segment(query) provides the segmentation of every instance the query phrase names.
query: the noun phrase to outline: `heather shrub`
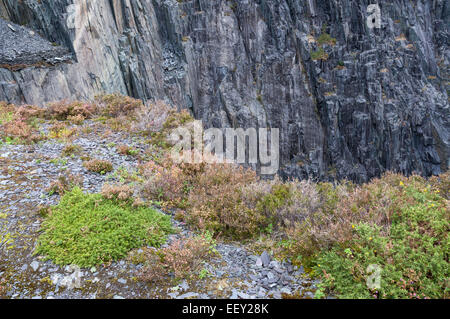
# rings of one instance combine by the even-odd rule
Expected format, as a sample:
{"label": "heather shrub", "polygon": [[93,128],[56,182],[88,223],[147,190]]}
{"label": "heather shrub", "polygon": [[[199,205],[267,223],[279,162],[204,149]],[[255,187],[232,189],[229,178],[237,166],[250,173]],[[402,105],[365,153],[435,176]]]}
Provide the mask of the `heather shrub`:
{"label": "heather shrub", "polygon": [[132,202],[133,194],[134,194],[134,190],[131,186],[127,185],[119,184],[110,184],[106,183],[102,188],[102,189],[101,193],[104,198],[108,199],[113,200],[113,199],[121,201]]}
{"label": "heather shrub", "polygon": [[83,181],[84,181],[83,177],[79,175],[66,174],[58,176],[58,179],[52,182],[47,190],[47,191],[50,195],[57,194],[62,195],[67,192],[71,191],[74,187],[79,187],[83,185]]}
{"label": "heather shrub", "polygon": [[187,188],[190,183],[189,181],[190,177],[185,175],[181,169],[171,161],[169,157],[166,157],[167,161],[163,161],[162,166],[152,161],[150,161],[141,167],[142,172],[146,179],[142,192],[149,199],[166,202],[167,206],[178,207],[183,207],[185,204],[187,194],[189,189]]}
{"label": "heather shrub", "polygon": [[198,275],[206,259],[214,255],[215,251],[215,243],[210,234],[206,233],[195,237],[178,239],[169,246],[159,250],[144,248],[144,265],[139,276],[141,280],[149,282],[157,282],[166,281],[168,277],[172,275],[175,280],[178,280],[187,278],[191,279]]}
{"label": "heather shrub", "polygon": [[133,115],[135,111],[143,107],[142,101],[128,96],[124,96],[119,94],[109,94],[105,95],[95,96],[95,101],[97,104],[100,112],[103,116],[114,117]]}
{"label": "heather shrub", "polygon": [[81,267],[89,267],[126,257],[129,251],[146,245],[153,246],[159,246],[165,242],[167,234],[173,232],[170,221],[170,217],[147,207],[133,207],[128,203],[117,200],[104,198],[101,194],[85,194],[79,188],[75,188],[65,194],[58,205],[51,208],[51,213],[46,218],[42,225],[42,232],[39,238],[36,253],[41,255],[59,265],[75,264]]}
{"label": "heather shrub", "polygon": [[45,109],[36,106],[30,105],[25,105],[18,107],[15,111],[15,117],[18,118],[28,121],[35,118],[39,118],[43,117],[45,113]]}
{"label": "heather shrub", "polygon": [[295,223],[286,229],[287,236],[293,243],[290,247],[292,255],[296,256],[307,264],[320,251],[330,248],[334,245],[344,245],[353,238],[353,226],[365,222],[378,225],[384,229],[388,229],[390,217],[399,203],[396,187],[392,186],[396,177],[387,175],[386,178],[374,180],[372,183],[356,187],[350,183],[344,182],[335,186],[328,183],[317,184],[319,200],[316,210],[312,210],[304,220]]}
{"label": "heather shrub", "polygon": [[126,155],[133,156],[138,154],[139,152],[138,150],[134,149],[131,147],[127,145],[121,145],[117,146],[117,152],[122,155]]}
{"label": "heather shrub", "polygon": [[136,110],[136,122],[132,126],[133,130],[147,135],[161,131],[169,116],[173,110],[169,105],[162,101],[156,101],[155,103],[151,103],[141,107]]}
{"label": "heather shrub", "polygon": [[75,135],[77,131],[75,128],[69,128],[66,124],[61,122],[57,122],[50,127],[48,137],[52,139],[67,139]]}
{"label": "heather shrub", "polygon": [[68,115],[67,120],[73,124],[78,125],[79,125],[83,124],[85,119],[86,119],[83,115],[79,114],[74,116],[69,116]]}
{"label": "heather shrub", "polygon": [[98,159],[93,159],[84,163],[84,167],[89,171],[101,174],[103,175],[107,173],[112,171],[113,169],[112,163],[110,161]]}
{"label": "heather shrub", "polygon": [[62,101],[51,103],[47,106],[45,112],[45,117],[48,119],[54,119],[62,121],[69,120],[73,120],[74,118],[81,119],[85,119],[90,118],[97,113],[97,108],[95,104],[76,101],[74,102]]}
{"label": "heather shrub", "polygon": [[265,221],[264,216],[254,209],[247,207],[243,202],[243,195],[242,188],[257,181],[257,177],[254,171],[230,164],[203,164],[204,167],[197,176],[195,176],[192,184],[193,188],[189,195],[185,218],[190,223],[201,229],[205,229],[217,234],[221,234],[228,237],[237,238],[247,238],[259,233],[260,229],[265,226]]}
{"label": "heather shrub", "polygon": [[[387,176],[362,187],[372,192],[381,191],[381,185],[388,189],[389,195],[378,193],[379,203],[371,202],[373,194],[359,193],[355,204],[345,203],[358,215],[364,215],[353,220],[349,226],[352,230],[345,241],[335,239],[335,244],[327,250],[323,250],[316,259],[315,273],[319,274],[323,281],[317,294],[319,298],[331,290],[342,298],[448,298],[450,293],[448,263],[450,243],[448,236],[450,225],[449,202],[427,184],[422,178],[415,176],[408,178],[392,175]],[[370,289],[366,284],[369,265],[378,265],[380,269],[380,286]],[[369,210],[363,212],[364,208]]]}
{"label": "heather shrub", "polygon": [[65,156],[70,156],[78,154],[80,154],[82,149],[81,146],[73,144],[68,144],[63,148],[62,153],[62,155]]}
{"label": "heather shrub", "polygon": [[450,171],[448,171],[438,176],[434,176],[429,179],[429,181],[431,188],[430,190],[437,192],[441,196],[449,201],[450,197]]}
{"label": "heather shrub", "polygon": [[40,136],[34,133],[32,128],[29,124],[22,120],[12,120],[14,121],[8,122],[1,127],[1,135],[5,138],[13,139],[17,139],[24,142],[29,141],[31,142],[40,140]]}
{"label": "heather shrub", "polygon": [[170,139],[170,135],[174,129],[181,127],[185,127],[189,128],[190,125],[194,119],[187,110],[183,110],[179,112],[173,109],[168,112],[167,117],[163,125],[161,130],[155,132],[151,132],[151,144],[155,145],[164,149],[170,148],[173,144]]}

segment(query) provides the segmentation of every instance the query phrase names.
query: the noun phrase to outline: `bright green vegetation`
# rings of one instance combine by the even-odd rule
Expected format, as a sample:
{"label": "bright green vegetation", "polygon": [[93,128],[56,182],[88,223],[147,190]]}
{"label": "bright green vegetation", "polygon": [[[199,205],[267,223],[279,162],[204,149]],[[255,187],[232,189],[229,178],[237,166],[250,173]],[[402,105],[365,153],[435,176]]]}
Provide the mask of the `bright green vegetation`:
{"label": "bright green vegetation", "polygon": [[173,231],[169,217],[148,207],[133,207],[130,202],[123,202],[103,198],[101,194],[84,194],[80,188],[75,188],[63,196],[59,204],[51,209],[51,212],[43,224],[42,233],[38,240],[37,254],[41,254],[52,260],[57,264],[75,264],[81,267],[89,267],[125,257],[131,249],[141,247],[145,245],[158,246],[165,242],[167,234]]}
{"label": "bright green vegetation", "polygon": [[12,246],[13,242],[13,238],[12,234],[8,232],[8,230],[6,226],[3,222],[2,220],[6,219],[6,214],[2,213],[0,213],[0,252],[4,251],[8,249]]}
{"label": "bright green vegetation", "polygon": [[325,32],[321,34],[317,40],[318,44],[321,45],[327,44],[331,45],[335,45],[336,43],[336,39],[332,37],[331,36],[331,35]]}
{"label": "bright green vegetation", "polygon": [[322,47],[315,51],[311,52],[311,59],[314,60],[327,60],[329,56]]}
{"label": "bright green vegetation", "polygon": [[[441,196],[439,191],[431,191],[430,187],[418,188],[423,183],[414,183],[405,187],[404,192],[397,195],[402,197],[392,198],[393,202],[401,199],[402,203],[397,208],[391,218],[390,224],[383,228],[373,223],[361,223],[353,226],[354,232],[353,238],[344,244],[336,245],[330,250],[324,250],[316,261],[317,265],[313,270],[322,277],[321,289],[317,292],[317,297],[324,296],[325,290],[332,290],[341,298],[446,298],[450,297],[449,262],[450,242],[448,236],[450,228],[448,202]],[[380,281],[379,289],[373,288],[369,290],[366,281],[370,274],[369,265],[378,265],[381,271],[379,275]],[[356,211],[357,203],[353,203]],[[372,274],[374,279],[377,274]],[[380,204],[379,209],[384,208]]]}
{"label": "bright green vegetation", "polygon": [[11,122],[13,119],[13,112],[4,112],[6,113],[0,112],[0,125]]}

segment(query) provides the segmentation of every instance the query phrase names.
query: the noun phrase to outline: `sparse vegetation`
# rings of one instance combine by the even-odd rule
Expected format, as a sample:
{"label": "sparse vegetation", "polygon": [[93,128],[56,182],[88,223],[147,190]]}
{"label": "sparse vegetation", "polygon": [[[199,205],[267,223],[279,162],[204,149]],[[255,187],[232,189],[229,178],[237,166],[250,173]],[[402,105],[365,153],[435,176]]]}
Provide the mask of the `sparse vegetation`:
{"label": "sparse vegetation", "polygon": [[101,174],[103,175],[114,170],[111,162],[106,160],[97,159],[93,159],[84,163],[85,168],[89,171]]}
{"label": "sparse vegetation", "polygon": [[336,45],[336,39],[332,37],[331,36],[331,35],[325,32],[324,32],[318,37],[317,42],[320,45],[326,45],[324,44],[332,45],[332,46]]}
{"label": "sparse vegetation", "polygon": [[140,280],[151,282],[157,282],[166,281],[170,274],[173,273],[176,280],[188,278],[200,277],[203,263],[215,253],[215,243],[210,234],[206,233],[199,236],[189,238],[185,238],[174,241],[170,246],[158,251],[151,249],[144,249],[143,257],[141,261],[145,264],[140,275]]}
{"label": "sparse vegetation", "polygon": [[127,145],[120,145],[118,146],[117,147],[117,152],[122,155],[126,155],[133,156],[137,155],[139,152],[139,150],[133,148]]}
{"label": "sparse vegetation", "polygon": [[[265,250],[270,251],[279,259],[289,258],[293,263],[304,266],[309,274],[322,280],[315,296],[319,298],[332,293],[342,298],[450,298],[448,277],[450,173],[427,179],[417,176],[406,177],[391,172],[366,184],[358,185],[345,181],[336,184],[306,181],[261,180],[254,171],[231,164],[218,164],[208,160],[198,164],[176,163],[169,154],[172,145],[169,136],[173,129],[183,126],[192,128],[193,117],[185,110],[178,112],[162,102],[145,105],[140,101],[114,94],[96,98],[95,103],[67,102],[54,103],[43,109],[31,106],[18,107],[0,102],[0,137],[6,143],[27,143],[43,139],[37,128],[37,119],[44,118],[50,125],[48,138],[70,139],[78,132],[70,123],[81,124],[86,119],[94,120],[91,130],[106,126],[110,128],[103,136],[126,126],[135,138],[147,141],[147,149],[112,143],[107,147],[115,148],[119,154],[130,156],[139,155],[140,164],[136,170],[120,167],[107,178],[115,183],[104,185],[101,194],[85,194],[79,187],[84,183],[78,176],[63,174],[49,186],[48,193],[62,195],[60,204],[41,213],[45,219],[36,252],[60,264],[76,264],[86,267],[109,262],[129,255],[131,261],[143,264],[139,279],[150,282],[160,282],[173,275],[174,279],[203,278],[209,275],[202,263],[214,254],[214,238],[226,240],[243,240],[259,253]],[[80,155],[88,171],[103,174],[114,171],[111,161],[93,158],[94,154],[81,154],[81,148],[69,141],[58,158],[50,159],[50,163],[65,167],[72,156]],[[195,231],[205,235],[181,239],[162,249],[144,248],[148,245],[158,247],[172,230],[169,217],[148,207],[148,202],[175,211],[176,218],[186,223]],[[366,284],[368,265],[381,266],[381,289],[369,289]],[[318,38],[319,50],[310,57],[325,60],[329,57],[321,45],[336,43],[329,35],[324,33]],[[11,244],[11,237],[4,228],[0,228],[0,250]],[[345,67],[344,61],[338,61],[338,67]],[[335,168],[329,171],[336,175]]]}
{"label": "sparse vegetation", "polygon": [[321,60],[325,61],[328,60],[329,55],[325,51],[321,46],[318,50],[314,51],[311,52],[311,59],[314,60]]}
{"label": "sparse vegetation", "polygon": [[83,182],[83,178],[81,176],[77,175],[67,174],[63,174],[65,175],[60,175],[56,181],[52,182],[47,191],[50,195],[57,194],[62,195],[76,187],[82,186]]}

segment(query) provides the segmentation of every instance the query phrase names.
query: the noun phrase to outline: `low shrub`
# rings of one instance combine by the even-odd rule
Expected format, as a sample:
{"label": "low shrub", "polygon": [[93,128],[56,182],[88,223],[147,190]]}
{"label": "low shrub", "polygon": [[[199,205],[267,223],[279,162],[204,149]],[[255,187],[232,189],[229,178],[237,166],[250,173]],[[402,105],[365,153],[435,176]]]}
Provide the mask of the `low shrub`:
{"label": "low shrub", "polygon": [[50,195],[57,194],[62,195],[70,191],[75,187],[80,186],[82,186],[84,180],[82,176],[81,175],[63,174],[65,175],[60,175],[57,180],[52,182],[47,190],[47,191]]}
{"label": "low shrub", "polygon": [[62,139],[64,140],[74,136],[77,131],[76,128],[72,128],[68,127],[65,123],[61,122],[57,122],[50,127],[49,130],[48,138],[55,139]]}
{"label": "low shrub", "polygon": [[327,52],[321,47],[317,49],[319,50],[313,51],[312,51],[310,55],[312,60],[321,60],[325,61],[328,60],[329,56]]}
{"label": "low shrub", "polygon": [[191,279],[198,276],[204,262],[215,253],[215,244],[210,234],[206,234],[189,238],[182,238],[175,241],[169,246],[160,250],[144,249],[144,265],[139,276],[141,280],[149,282],[157,282],[166,281],[171,274],[175,280],[186,279]]}
{"label": "low shrub", "polygon": [[103,197],[111,200],[114,199],[116,200],[132,202],[134,191],[132,187],[128,185],[118,184],[110,184],[106,183],[102,188],[102,192],[101,193]]}
{"label": "low shrub", "polygon": [[177,207],[184,207],[187,197],[190,177],[183,174],[183,171],[169,160],[160,165],[159,165],[152,161],[150,161],[141,167],[142,172],[146,179],[142,191],[144,196],[152,200],[161,201],[165,201],[168,206]]}
{"label": "low shrub", "polygon": [[46,107],[45,114],[46,119],[54,119],[62,121],[68,120],[79,119],[85,119],[90,118],[97,113],[97,107],[95,104],[76,101],[74,102],[64,101],[57,102],[51,103]]}
{"label": "low shrub", "polygon": [[44,255],[46,259],[50,259],[55,263],[59,265],[75,264],[81,267],[89,267],[123,258],[131,250],[145,245],[158,246],[165,242],[167,234],[172,232],[170,217],[158,212],[151,208],[145,207],[132,207],[129,203],[105,198],[100,194],[84,194],[80,188],[75,188],[63,196],[59,204],[51,209],[51,213],[42,224],[42,233],[38,239],[36,254]]}
{"label": "low shrub", "polygon": [[113,171],[113,166],[111,162],[106,160],[97,159],[93,159],[84,163],[84,167],[89,171],[101,174],[103,175],[109,172]]}
{"label": "low shrub", "polygon": [[169,105],[162,101],[156,101],[155,103],[151,103],[147,105],[141,107],[136,110],[136,122],[132,126],[133,131],[141,132],[145,135],[149,135],[153,133],[161,131],[169,116],[173,111],[173,110]]}
{"label": "low shrub", "polygon": [[69,116],[68,115],[67,120],[73,124],[78,125],[79,125],[83,124],[85,119],[86,119],[83,115],[79,114],[74,116]]}
{"label": "low shrub", "polygon": [[128,96],[124,96],[119,94],[109,94],[105,95],[95,96],[95,101],[97,104],[100,111],[101,115],[111,117],[117,117],[122,116],[133,115],[135,111],[143,107],[142,101]]}
{"label": "low shrub", "polygon": [[[391,199],[383,202],[383,196],[377,208],[366,212],[371,218],[359,218],[359,222],[351,225],[352,233],[346,242],[340,241],[328,250],[323,251],[317,259],[317,264],[314,269],[324,279],[318,296],[322,296],[331,289],[342,298],[448,298],[450,292],[448,263],[450,243],[448,236],[450,225],[449,202],[428,188],[425,181],[418,177],[412,177],[403,182],[401,186],[393,187]],[[380,285],[371,289],[366,285],[369,265],[377,265],[380,269]],[[367,202],[365,200],[353,203],[355,213],[360,212]],[[380,181],[366,185],[371,190],[378,190],[376,186]]]}
{"label": "low shrub", "polygon": [[331,36],[331,35],[325,32],[324,32],[318,37],[317,42],[319,45],[323,45],[325,44],[332,45],[332,46],[336,45],[336,39],[332,37]]}
{"label": "low shrub", "polygon": [[117,152],[122,155],[134,156],[138,154],[139,152],[138,150],[134,149],[131,147],[127,145],[120,145],[118,146],[117,147]]}
{"label": "low shrub", "polygon": [[63,148],[62,153],[62,155],[65,156],[70,156],[80,154],[82,149],[81,146],[73,144],[68,144]]}

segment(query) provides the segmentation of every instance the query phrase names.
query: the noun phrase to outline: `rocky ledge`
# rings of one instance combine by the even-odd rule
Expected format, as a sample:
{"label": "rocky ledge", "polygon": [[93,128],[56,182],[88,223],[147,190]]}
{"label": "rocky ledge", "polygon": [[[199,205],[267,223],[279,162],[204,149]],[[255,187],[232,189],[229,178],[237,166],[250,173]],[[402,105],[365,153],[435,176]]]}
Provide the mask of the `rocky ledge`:
{"label": "rocky ledge", "polygon": [[30,66],[48,66],[63,62],[67,62],[71,60],[71,55],[68,49],[50,42],[42,37],[36,32],[27,28],[16,24],[12,22],[8,22],[0,18],[0,66],[8,69],[16,70]]}

